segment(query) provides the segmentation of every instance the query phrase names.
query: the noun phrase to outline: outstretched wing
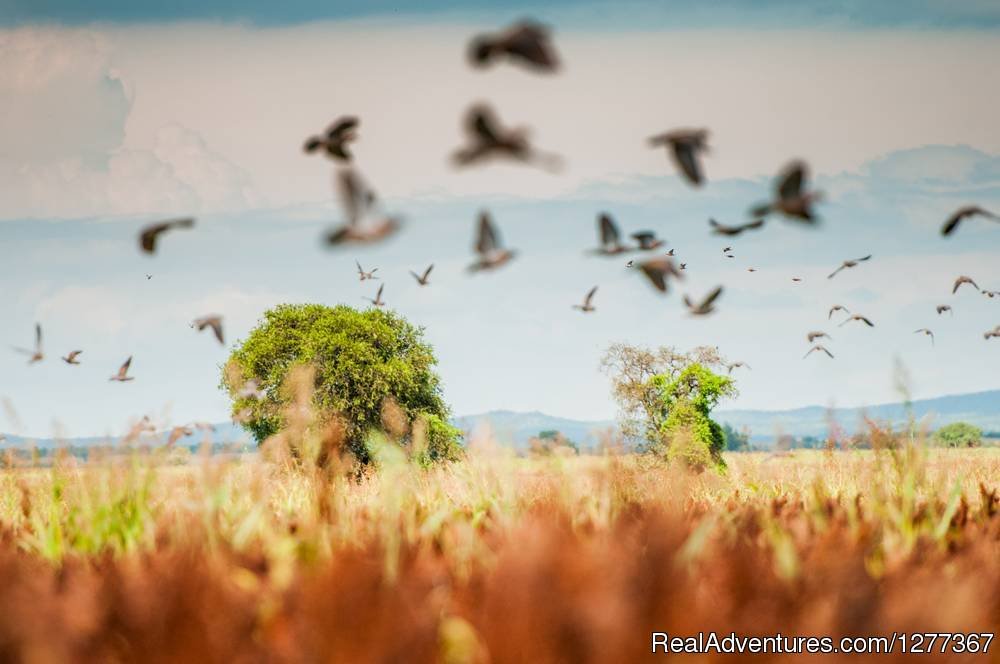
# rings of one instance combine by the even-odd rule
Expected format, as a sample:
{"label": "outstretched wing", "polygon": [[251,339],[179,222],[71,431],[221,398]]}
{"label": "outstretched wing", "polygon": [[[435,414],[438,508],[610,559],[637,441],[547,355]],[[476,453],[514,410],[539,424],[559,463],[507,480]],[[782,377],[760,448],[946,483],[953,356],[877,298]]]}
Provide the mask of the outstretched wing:
{"label": "outstretched wing", "polygon": [[599,216],[599,231],[601,244],[606,247],[619,244],[620,240],[620,233],[614,221],[608,213],[601,213]]}
{"label": "outstretched wing", "polygon": [[802,192],[803,183],[806,177],[806,165],[802,162],[797,161],[787,166],[780,177],[779,183],[777,189],[778,196],[782,199],[790,199],[799,197]]}
{"label": "outstretched wing", "polygon": [[499,245],[498,237],[488,212],[484,211],[480,213],[477,240],[475,246],[476,252],[482,255],[486,255],[496,250]]}

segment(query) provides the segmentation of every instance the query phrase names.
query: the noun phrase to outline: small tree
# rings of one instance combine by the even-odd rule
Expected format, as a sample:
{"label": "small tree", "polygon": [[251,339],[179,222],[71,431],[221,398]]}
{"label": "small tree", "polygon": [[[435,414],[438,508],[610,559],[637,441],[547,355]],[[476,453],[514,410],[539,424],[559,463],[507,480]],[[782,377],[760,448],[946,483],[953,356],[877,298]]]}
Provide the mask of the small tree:
{"label": "small tree", "polygon": [[433,369],[436,362],[431,347],[423,341],[423,331],[396,314],[378,309],[359,311],[346,306],[307,305],[280,305],[266,312],[263,320],[233,352],[223,374],[222,385],[233,399],[232,413],[259,443],[285,428],[295,397],[285,385],[294,372],[308,367],[311,396],[306,397],[320,426],[337,422],[338,434],[356,458],[366,464],[370,459],[364,440],[372,429],[382,429],[387,405],[395,415],[397,433],[407,443],[417,421],[423,448],[418,453],[431,460],[456,458],[460,451],[458,430],[448,423],[449,411],[442,398],[439,379]]}
{"label": "small tree", "polygon": [[935,432],[934,438],[939,444],[950,447],[978,447],[981,443],[983,435],[981,429],[969,423],[963,422],[955,422],[942,427]]}
{"label": "small tree", "polygon": [[654,376],[650,382],[658,396],[658,408],[654,417],[668,458],[680,458],[694,468],[701,469],[709,465],[725,467],[721,454],[726,445],[726,438],[721,426],[710,418],[710,414],[720,399],[736,395],[735,385],[731,378],[716,374],[701,364],[695,363],[686,367],[675,377],[664,375]]}
{"label": "small tree", "polygon": [[728,451],[745,451],[750,449],[750,436],[747,430],[738,431],[728,423],[723,423],[722,427],[725,440],[725,449]]}

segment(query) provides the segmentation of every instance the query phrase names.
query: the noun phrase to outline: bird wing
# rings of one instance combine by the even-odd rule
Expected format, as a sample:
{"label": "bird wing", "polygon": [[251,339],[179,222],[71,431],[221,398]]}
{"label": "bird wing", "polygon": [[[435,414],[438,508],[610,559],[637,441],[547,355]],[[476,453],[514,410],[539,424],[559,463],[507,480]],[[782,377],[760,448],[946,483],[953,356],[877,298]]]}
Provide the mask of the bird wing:
{"label": "bird wing", "polygon": [[831,273],[828,275],[828,279],[832,279],[835,276],[847,266],[843,264],[840,266]]}
{"label": "bird wing", "polygon": [[781,199],[787,199],[796,198],[800,196],[802,192],[803,183],[806,176],[806,165],[802,162],[794,162],[785,168],[780,178],[777,190],[778,194]]}
{"label": "bird wing", "polygon": [[872,255],[870,254],[863,257],[855,259],[855,263],[867,261],[871,259]]}
{"label": "bird wing", "polygon": [[742,229],[749,229],[751,230],[758,229],[764,226],[766,220],[762,218],[751,222],[747,223],[742,226]]}
{"label": "bird wing", "polygon": [[584,304],[586,305],[590,305],[593,298],[598,289],[597,285],[589,291],[585,297]]}
{"label": "bird wing", "polygon": [[498,237],[488,212],[484,211],[480,213],[477,237],[475,248],[476,252],[482,255],[486,255],[495,250],[499,244]]}
{"label": "bird wing", "polygon": [[834,358],[834,355],[824,347],[820,346],[819,349],[826,353],[831,359]]}
{"label": "bird wing", "polygon": [[723,291],[723,287],[718,285],[702,302],[700,308],[706,308],[710,307]]}
{"label": "bird wing", "polygon": [[502,39],[502,45],[508,53],[518,55],[535,64],[547,68],[553,68],[557,66],[558,62],[553,51],[548,46],[548,31],[545,27],[535,23],[523,22],[513,27]]}
{"label": "bird wing", "polygon": [[689,142],[683,141],[674,141],[672,145],[672,153],[677,164],[682,172],[693,185],[700,185],[703,181],[699,163],[695,154],[695,146]]}
{"label": "bird wing", "polygon": [[36,335],[36,342],[35,346],[38,353],[41,353],[42,349],[42,329],[40,324],[36,323],[35,327]]}
{"label": "bird wing", "polygon": [[359,220],[363,210],[367,205],[367,200],[364,192],[365,188],[360,178],[354,170],[345,169],[339,172],[337,181],[340,200],[346,214],[348,224],[355,225]]}
{"label": "bird wing", "polygon": [[117,376],[120,378],[124,378],[127,374],[132,360],[132,356],[129,356],[125,362],[121,366],[118,372]]}
{"label": "bird wing", "polygon": [[664,272],[660,266],[656,264],[651,264],[647,262],[639,265],[643,273],[650,281],[656,289],[662,292],[667,292],[668,288]]}
{"label": "bird wing", "polygon": [[327,135],[330,139],[337,140],[341,140],[343,136],[358,126],[359,122],[358,118],[354,116],[344,116],[335,121],[327,130]]}
{"label": "bird wing", "polygon": [[481,143],[492,144],[496,144],[500,142],[500,133],[495,115],[490,108],[484,105],[478,105],[470,109],[466,124],[467,131]]}
{"label": "bird wing", "polygon": [[867,318],[863,316],[859,315],[854,317],[856,318],[855,319],[861,321],[870,327],[874,327],[874,324]]}
{"label": "bird wing", "polygon": [[380,301],[383,291],[384,287],[383,283],[379,288],[376,295],[375,301]]}
{"label": "bird wing", "polygon": [[427,268],[423,274],[423,280],[427,280],[430,274],[434,267],[434,264],[430,264]]}
{"label": "bird wing", "polygon": [[606,213],[599,214],[599,227],[600,239],[602,246],[617,245],[620,241],[620,234],[616,225],[610,215]]}

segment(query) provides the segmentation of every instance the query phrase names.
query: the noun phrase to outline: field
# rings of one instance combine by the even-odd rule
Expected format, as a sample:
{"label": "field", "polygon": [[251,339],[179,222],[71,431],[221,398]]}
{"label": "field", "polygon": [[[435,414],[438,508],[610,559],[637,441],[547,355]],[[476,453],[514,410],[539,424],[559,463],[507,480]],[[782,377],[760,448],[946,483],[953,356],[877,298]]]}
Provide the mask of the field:
{"label": "field", "polygon": [[69,457],[51,468],[0,470],[0,643],[0,661],[189,661],[193,662],[426,661],[463,662],[635,661],[650,656],[650,632],[862,636],[909,632],[995,632],[1000,621],[1000,522],[997,488],[1000,454],[989,449],[803,452],[780,456],[753,453],[729,455],[727,474],[694,473],[642,456],[515,458],[497,449],[478,448],[464,461],[429,469],[414,466],[393,446],[380,450],[380,470],[360,477],[349,472],[305,470],[288,462],[208,457],[177,464],[156,453],[81,464]]}

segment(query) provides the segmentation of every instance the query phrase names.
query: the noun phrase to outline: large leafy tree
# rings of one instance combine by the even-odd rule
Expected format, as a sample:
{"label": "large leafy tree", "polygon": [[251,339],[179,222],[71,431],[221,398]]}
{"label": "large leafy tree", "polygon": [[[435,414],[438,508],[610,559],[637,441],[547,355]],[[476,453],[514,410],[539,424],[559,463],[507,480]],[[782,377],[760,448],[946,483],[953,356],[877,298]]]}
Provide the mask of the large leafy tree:
{"label": "large leafy tree", "polygon": [[375,309],[359,311],[347,306],[329,307],[315,304],[295,305],[282,304],[266,312],[258,326],[235,348],[223,373],[222,384],[233,400],[232,414],[260,442],[284,429],[294,396],[285,384],[294,372],[307,367],[312,384],[311,406],[321,422],[337,420],[348,448],[362,463],[370,460],[365,441],[373,429],[384,429],[383,418],[387,405],[391,408],[398,430],[412,431],[411,425],[420,420],[418,429],[425,436],[423,453],[430,459],[453,458],[459,453],[458,430],[448,424],[449,409],[443,400],[432,349],[423,339],[423,331],[392,312]]}
{"label": "large leafy tree", "polygon": [[936,431],[934,437],[939,444],[951,447],[978,447],[981,443],[983,435],[982,430],[974,425],[964,422],[955,422],[944,426]]}
{"label": "large leafy tree", "polygon": [[665,448],[668,458],[680,458],[693,467],[702,468],[709,465],[724,466],[721,454],[726,445],[726,438],[722,427],[709,416],[711,412],[722,398],[736,395],[735,385],[731,378],[714,373],[706,367],[698,363],[692,363],[675,376],[665,375],[654,376],[650,381],[658,396],[658,408],[655,414],[655,423],[661,435],[661,443]]}

